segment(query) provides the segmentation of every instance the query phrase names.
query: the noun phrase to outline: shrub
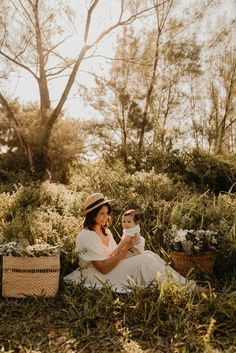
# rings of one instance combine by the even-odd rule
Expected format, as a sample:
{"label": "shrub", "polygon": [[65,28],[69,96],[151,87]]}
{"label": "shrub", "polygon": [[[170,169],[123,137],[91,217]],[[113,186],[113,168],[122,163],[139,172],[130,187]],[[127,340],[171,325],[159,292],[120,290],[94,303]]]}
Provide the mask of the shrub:
{"label": "shrub", "polygon": [[221,240],[220,240],[218,248],[219,252],[218,260],[222,270],[231,272],[235,270],[236,265],[235,261],[236,257],[236,200],[234,194],[221,194],[218,196],[213,195],[208,192],[200,195],[195,195],[191,197],[187,196],[180,201],[174,203],[170,216],[170,221],[171,225],[175,225],[179,228],[186,229],[202,229],[214,231],[217,231]]}
{"label": "shrub", "polygon": [[218,196],[213,195],[208,192],[203,194],[197,194],[193,196],[186,195],[181,201],[175,201],[170,217],[170,222],[180,228],[192,229],[207,229],[215,231],[216,230],[228,234],[235,233],[236,213],[236,207],[235,196],[232,194],[221,194]]}
{"label": "shrub", "polygon": [[2,193],[0,201],[0,215],[2,226],[0,229],[0,243],[14,241],[23,246],[46,243],[60,246],[62,259],[65,265],[69,266],[77,261],[77,256],[75,252],[75,238],[81,227],[81,222],[78,218],[78,214],[81,208],[81,195],[68,189],[64,186],[46,182],[41,184],[35,183],[25,187],[21,185],[15,188],[12,193]]}
{"label": "shrub", "polygon": [[217,194],[223,191],[229,191],[233,192],[236,191],[236,165],[235,158],[228,158],[225,156],[218,156],[209,154],[202,150],[196,148],[191,151],[183,151],[181,154],[179,151],[175,151],[167,157],[167,172],[171,175],[177,175],[181,177],[183,181],[190,185],[191,184],[196,184],[201,191],[210,190]]}

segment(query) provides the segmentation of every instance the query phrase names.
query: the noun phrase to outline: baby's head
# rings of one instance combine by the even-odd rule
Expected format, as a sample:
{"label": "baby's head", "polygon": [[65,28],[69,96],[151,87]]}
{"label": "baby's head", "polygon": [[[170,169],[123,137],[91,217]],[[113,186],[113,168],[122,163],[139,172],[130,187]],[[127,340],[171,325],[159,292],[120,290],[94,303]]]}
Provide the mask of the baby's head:
{"label": "baby's head", "polygon": [[138,224],[139,224],[139,216],[137,212],[133,209],[126,211],[122,216],[122,225],[123,229],[128,229],[133,227]]}

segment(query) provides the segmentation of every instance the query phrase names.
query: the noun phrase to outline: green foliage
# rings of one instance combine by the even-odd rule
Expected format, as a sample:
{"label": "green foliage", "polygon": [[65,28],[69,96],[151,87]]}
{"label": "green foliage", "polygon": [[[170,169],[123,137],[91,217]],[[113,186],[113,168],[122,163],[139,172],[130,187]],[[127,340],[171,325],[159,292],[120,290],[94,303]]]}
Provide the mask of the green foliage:
{"label": "green foliage", "polygon": [[207,229],[218,232],[218,254],[216,267],[218,274],[236,269],[236,200],[234,194],[221,194],[217,196],[212,195],[208,192],[203,194],[192,196],[194,197],[184,197],[181,201],[175,203],[170,216],[170,223],[177,226],[178,228],[189,229]]}
{"label": "green foliage", "polygon": [[199,149],[194,149],[189,152],[185,151],[181,153],[179,151],[175,151],[167,157],[167,163],[166,170],[172,175],[176,174],[182,177],[182,180],[189,184],[195,183],[201,191],[205,191],[209,189],[218,194],[223,191],[229,191],[233,192],[236,191],[236,162],[235,158],[228,158],[225,156],[215,156]]}
{"label": "green foliage", "polygon": [[178,353],[187,352],[211,352],[215,351],[233,353],[235,344],[236,306],[235,296],[231,291],[224,288],[219,293],[210,289],[208,294],[193,296],[167,283],[161,288],[153,286],[142,290],[138,289],[126,295],[118,295],[113,293],[106,287],[100,291],[87,289],[80,285],[75,286],[63,285],[55,298],[27,298],[23,300],[14,300],[0,299],[0,309],[2,314],[0,318],[0,348],[2,352],[61,352],[61,353],[86,351],[91,352],[122,352],[126,353],[159,352],[174,352]]}
{"label": "green foliage", "polygon": [[180,228],[185,229],[208,229],[214,231],[219,231],[223,233],[233,234],[235,237],[236,210],[235,197],[233,194],[221,194],[217,196],[212,195],[208,192],[203,194],[187,196],[179,202],[176,202],[172,210],[170,218],[170,222]]}
{"label": "green foliage", "polygon": [[[42,127],[40,121],[40,112],[37,106],[33,105],[21,106],[16,102],[14,102],[15,115],[20,126],[18,130],[24,140],[30,145],[35,170],[33,174],[20,140],[16,132],[12,127],[8,119],[4,114],[0,112],[0,131],[1,135],[0,144],[0,179],[6,182],[16,182],[16,177],[20,181],[38,179],[40,173],[43,169],[41,162],[41,146],[43,135],[42,131],[49,128],[46,126]],[[67,183],[71,168],[76,163],[78,163],[83,151],[83,143],[84,135],[83,124],[77,120],[60,118],[56,123],[50,136],[48,149],[46,153],[49,167],[53,181],[57,181]],[[3,153],[1,153],[1,146],[4,146]],[[19,176],[19,169],[21,172]]]}
{"label": "green foliage", "polygon": [[60,119],[55,125],[50,139],[49,146],[49,163],[52,176],[52,180],[64,183],[68,182],[72,167],[80,162],[82,157],[84,145],[84,132],[83,123],[77,120],[67,119]]}
{"label": "green foliage", "polygon": [[46,243],[60,246],[63,261],[68,265],[77,261],[74,244],[76,235],[79,231],[81,224],[78,219],[78,213],[81,207],[80,194],[70,191],[64,185],[50,184],[48,181],[43,183],[34,183],[29,186],[19,186],[11,193],[2,193],[0,201],[0,216],[1,222],[0,237],[1,243],[14,241],[23,246]]}

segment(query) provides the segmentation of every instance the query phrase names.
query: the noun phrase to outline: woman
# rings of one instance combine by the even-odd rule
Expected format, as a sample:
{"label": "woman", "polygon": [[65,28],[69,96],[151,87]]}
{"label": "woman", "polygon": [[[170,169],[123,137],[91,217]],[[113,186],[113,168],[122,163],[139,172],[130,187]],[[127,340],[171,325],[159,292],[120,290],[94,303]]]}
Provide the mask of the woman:
{"label": "woman", "polygon": [[79,256],[80,269],[74,271],[63,279],[77,283],[82,282],[89,287],[101,288],[106,283],[110,285],[115,291],[120,292],[126,291],[125,287],[135,284],[142,287],[146,286],[151,282],[155,280],[162,282],[166,280],[168,276],[171,276],[175,282],[182,285],[186,284],[186,279],[179,274],[165,263],[158,255],[150,251],[145,251],[135,256],[126,258],[125,256],[129,249],[133,248],[138,242],[139,237],[128,237],[121,251],[114,254],[117,245],[110,231],[107,227],[110,221],[111,207],[109,202],[114,201],[105,199],[103,195],[99,193],[95,193],[88,197],[84,204],[84,211],[80,214],[85,217],[84,228],[76,238],[76,246]]}

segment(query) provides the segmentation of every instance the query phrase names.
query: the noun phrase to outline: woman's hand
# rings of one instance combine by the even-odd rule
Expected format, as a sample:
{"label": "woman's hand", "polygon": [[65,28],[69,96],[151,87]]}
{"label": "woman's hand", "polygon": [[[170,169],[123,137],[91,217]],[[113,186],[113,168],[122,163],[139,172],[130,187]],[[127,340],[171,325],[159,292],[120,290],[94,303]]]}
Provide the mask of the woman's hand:
{"label": "woman's hand", "polygon": [[139,241],[139,237],[138,235],[136,236],[132,236],[134,237],[127,236],[123,238],[117,247],[112,253],[111,256],[117,256],[115,255],[124,253],[123,254],[127,253],[127,251],[135,246]]}
{"label": "woman's hand", "polygon": [[123,242],[123,239],[122,242],[122,248],[120,250],[121,253],[125,253],[130,249],[134,247],[139,243],[140,239],[141,238],[137,235],[138,236],[130,237],[126,237]]}
{"label": "woman's hand", "polygon": [[132,237],[128,237],[130,238],[127,244],[129,247],[128,249],[133,247],[139,243],[140,241],[140,236],[138,235],[136,235]]}

